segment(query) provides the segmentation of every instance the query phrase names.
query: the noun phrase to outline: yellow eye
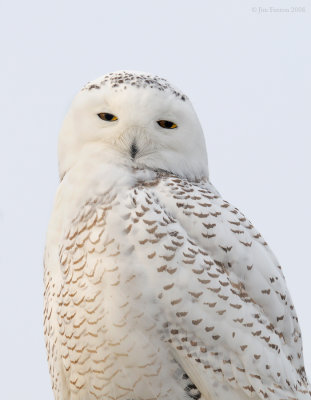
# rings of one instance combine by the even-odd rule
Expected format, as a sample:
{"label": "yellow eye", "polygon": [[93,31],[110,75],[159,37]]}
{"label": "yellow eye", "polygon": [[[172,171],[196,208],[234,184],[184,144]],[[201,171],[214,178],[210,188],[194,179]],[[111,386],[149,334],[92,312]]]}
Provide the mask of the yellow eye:
{"label": "yellow eye", "polygon": [[115,121],[119,119],[114,115],[109,113],[100,113],[98,114],[97,114],[100,119],[107,121]]}
{"label": "yellow eye", "polygon": [[177,128],[177,124],[176,124],[173,122],[165,120],[161,120],[157,121],[158,125],[162,127],[163,128],[168,129],[172,129]]}

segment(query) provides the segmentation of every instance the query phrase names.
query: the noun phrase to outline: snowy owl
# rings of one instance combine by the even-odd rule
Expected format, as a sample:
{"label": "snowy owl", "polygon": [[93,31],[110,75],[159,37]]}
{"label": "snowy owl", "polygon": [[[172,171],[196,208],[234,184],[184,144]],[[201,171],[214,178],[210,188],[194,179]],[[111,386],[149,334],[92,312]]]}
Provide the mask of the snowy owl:
{"label": "snowy owl", "polygon": [[48,231],[45,255],[45,334],[49,365],[55,400],[152,400],[191,400],[244,400],[248,399],[293,400],[311,399],[311,393],[304,368],[301,334],[296,314],[279,264],[261,235],[240,211],[222,198],[209,180],[204,136],[199,121],[188,97],[161,77],[145,73],[122,71],[106,75],[88,84],[77,94],[62,126],[59,141],[59,160],[60,182]]}

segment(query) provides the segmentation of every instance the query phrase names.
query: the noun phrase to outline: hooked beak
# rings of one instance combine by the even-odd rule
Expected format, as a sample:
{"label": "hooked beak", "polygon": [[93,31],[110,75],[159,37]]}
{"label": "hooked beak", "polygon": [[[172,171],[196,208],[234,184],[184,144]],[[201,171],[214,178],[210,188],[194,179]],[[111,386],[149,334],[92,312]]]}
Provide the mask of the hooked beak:
{"label": "hooked beak", "polygon": [[130,150],[131,159],[134,160],[138,152],[138,148],[135,141],[133,141],[131,145]]}

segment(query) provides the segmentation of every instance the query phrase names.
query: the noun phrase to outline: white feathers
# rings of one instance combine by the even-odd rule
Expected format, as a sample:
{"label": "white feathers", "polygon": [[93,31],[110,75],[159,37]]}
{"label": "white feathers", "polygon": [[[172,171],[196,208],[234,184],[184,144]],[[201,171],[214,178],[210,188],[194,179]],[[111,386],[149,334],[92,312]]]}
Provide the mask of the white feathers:
{"label": "white feathers", "polygon": [[[187,97],[160,78],[138,73],[120,72],[99,79],[86,86],[76,98],[62,129],[59,146],[61,183],[57,195],[48,234],[45,263],[45,332],[55,400],[98,399],[190,399],[229,400],[253,398],[277,400],[310,398],[309,386],[304,372],[301,337],[296,315],[280,267],[262,237],[244,216],[221,197],[207,179],[207,161],[203,135],[198,120]],[[177,129],[163,129],[157,123],[158,119],[177,123]],[[116,121],[101,121],[97,113],[109,113],[117,117]],[[137,154],[130,153],[133,142],[137,148]]]}
{"label": "white feathers", "polygon": [[[94,144],[101,153],[104,161],[130,166],[145,167],[168,170],[191,179],[199,179],[207,175],[207,159],[203,134],[200,124],[191,104],[188,99],[181,100],[182,95],[177,96],[177,91],[168,86],[164,88],[155,86],[158,78],[154,77],[146,78],[149,83],[137,88],[137,77],[145,75],[124,72],[120,74],[119,81],[124,81],[115,87],[114,79],[106,81],[103,76],[78,93],[68,114],[65,119],[60,135],[59,148],[59,155],[60,177],[64,175],[68,169],[83,158],[88,159],[92,157],[94,152]],[[170,130],[161,128],[157,123],[158,120],[178,121],[178,128]],[[128,157],[131,143],[136,139],[139,153],[134,163]],[[106,112],[117,116],[118,120],[111,122],[101,120],[96,114]]]}

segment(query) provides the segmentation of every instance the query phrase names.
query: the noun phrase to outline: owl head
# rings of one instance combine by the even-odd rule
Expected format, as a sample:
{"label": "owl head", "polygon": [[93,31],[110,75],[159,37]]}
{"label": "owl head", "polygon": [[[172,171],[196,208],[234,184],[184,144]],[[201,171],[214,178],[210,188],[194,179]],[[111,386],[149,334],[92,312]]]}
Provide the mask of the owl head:
{"label": "owl head", "polygon": [[136,168],[168,171],[191,180],[201,179],[208,176],[207,157],[204,136],[197,116],[188,98],[175,87],[170,84],[164,79],[147,73],[124,71],[120,71],[105,75],[87,84],[76,96],[65,119],[60,133],[59,144],[59,169],[61,179],[82,157],[92,157],[99,154],[103,162],[122,164],[129,167]]}

